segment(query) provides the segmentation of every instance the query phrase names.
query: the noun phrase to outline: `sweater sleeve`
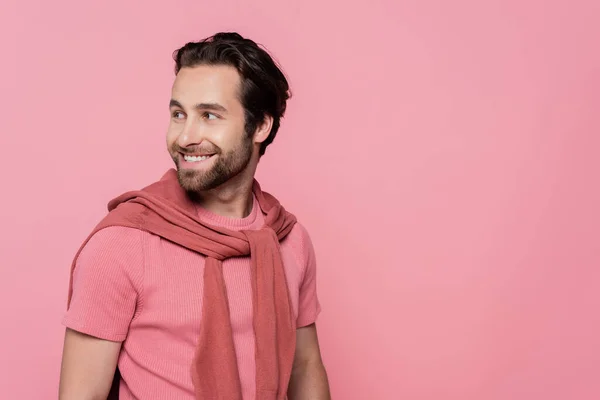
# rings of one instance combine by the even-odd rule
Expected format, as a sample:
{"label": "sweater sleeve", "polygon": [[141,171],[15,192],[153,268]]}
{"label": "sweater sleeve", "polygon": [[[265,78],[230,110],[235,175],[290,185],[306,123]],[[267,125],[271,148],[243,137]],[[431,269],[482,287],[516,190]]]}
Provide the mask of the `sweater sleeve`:
{"label": "sweater sleeve", "polygon": [[321,311],[321,307],[317,293],[317,267],[315,251],[310,237],[307,231],[302,226],[302,247],[305,263],[303,279],[300,285],[299,294],[298,316],[297,321],[297,328],[308,326],[316,322],[317,318]]}
{"label": "sweater sleeve", "polygon": [[86,244],[80,253],[73,272],[73,292],[70,305],[63,320],[65,326],[76,331],[103,339],[118,342],[125,340],[131,321],[140,310],[143,281],[144,253],[142,243],[142,231],[136,229],[116,226],[105,228],[95,233]]}

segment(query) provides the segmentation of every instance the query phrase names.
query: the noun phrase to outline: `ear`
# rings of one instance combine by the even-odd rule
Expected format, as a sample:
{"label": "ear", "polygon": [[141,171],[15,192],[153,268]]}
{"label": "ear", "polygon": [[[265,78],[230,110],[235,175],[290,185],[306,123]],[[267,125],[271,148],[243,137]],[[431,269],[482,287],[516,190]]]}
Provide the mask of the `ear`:
{"label": "ear", "polygon": [[265,141],[268,137],[271,131],[273,123],[273,117],[269,115],[265,115],[265,117],[262,123],[258,125],[256,130],[254,134],[254,143],[259,144]]}

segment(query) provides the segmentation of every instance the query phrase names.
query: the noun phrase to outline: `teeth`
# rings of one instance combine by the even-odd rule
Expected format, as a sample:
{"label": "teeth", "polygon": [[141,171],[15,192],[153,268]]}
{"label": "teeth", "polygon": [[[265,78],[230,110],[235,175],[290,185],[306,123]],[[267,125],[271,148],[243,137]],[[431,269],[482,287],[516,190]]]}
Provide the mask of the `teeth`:
{"label": "teeth", "polygon": [[185,155],[184,157],[185,161],[192,162],[197,162],[205,160],[209,158],[211,156],[193,156]]}

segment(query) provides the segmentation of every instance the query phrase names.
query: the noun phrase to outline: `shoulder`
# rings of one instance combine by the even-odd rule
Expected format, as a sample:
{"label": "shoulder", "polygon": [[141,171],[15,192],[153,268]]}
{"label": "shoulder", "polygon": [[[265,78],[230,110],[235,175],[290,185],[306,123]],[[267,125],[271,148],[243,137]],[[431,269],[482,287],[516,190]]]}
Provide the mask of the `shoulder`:
{"label": "shoulder", "polygon": [[312,245],[311,237],[307,229],[301,222],[297,221],[292,229],[288,235],[288,239],[303,247],[303,248],[307,246]]}
{"label": "shoulder", "polygon": [[290,248],[294,253],[301,265],[306,266],[314,261],[315,256],[315,252],[310,233],[304,225],[300,222],[296,222],[285,241],[285,246]]}
{"label": "shoulder", "polygon": [[106,226],[94,232],[83,246],[77,258],[76,262],[77,266],[86,265],[90,265],[94,266],[101,265],[114,268],[120,267],[131,268],[135,268],[143,264],[144,254],[144,246],[145,238],[148,233],[136,228],[121,226]]}
{"label": "shoulder", "polygon": [[94,231],[84,246],[82,250],[104,252],[130,249],[130,246],[140,243],[145,232],[136,228],[121,226],[108,226]]}

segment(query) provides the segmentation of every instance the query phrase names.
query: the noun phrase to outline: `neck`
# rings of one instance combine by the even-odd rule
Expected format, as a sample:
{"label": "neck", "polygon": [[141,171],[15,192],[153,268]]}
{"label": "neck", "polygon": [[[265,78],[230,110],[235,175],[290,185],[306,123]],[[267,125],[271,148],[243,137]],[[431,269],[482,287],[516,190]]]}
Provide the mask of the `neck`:
{"label": "neck", "polygon": [[200,206],[214,214],[226,217],[237,218],[245,218],[252,212],[253,200],[252,191],[256,167],[252,168],[250,167],[221,185],[213,189],[197,193],[194,199]]}

